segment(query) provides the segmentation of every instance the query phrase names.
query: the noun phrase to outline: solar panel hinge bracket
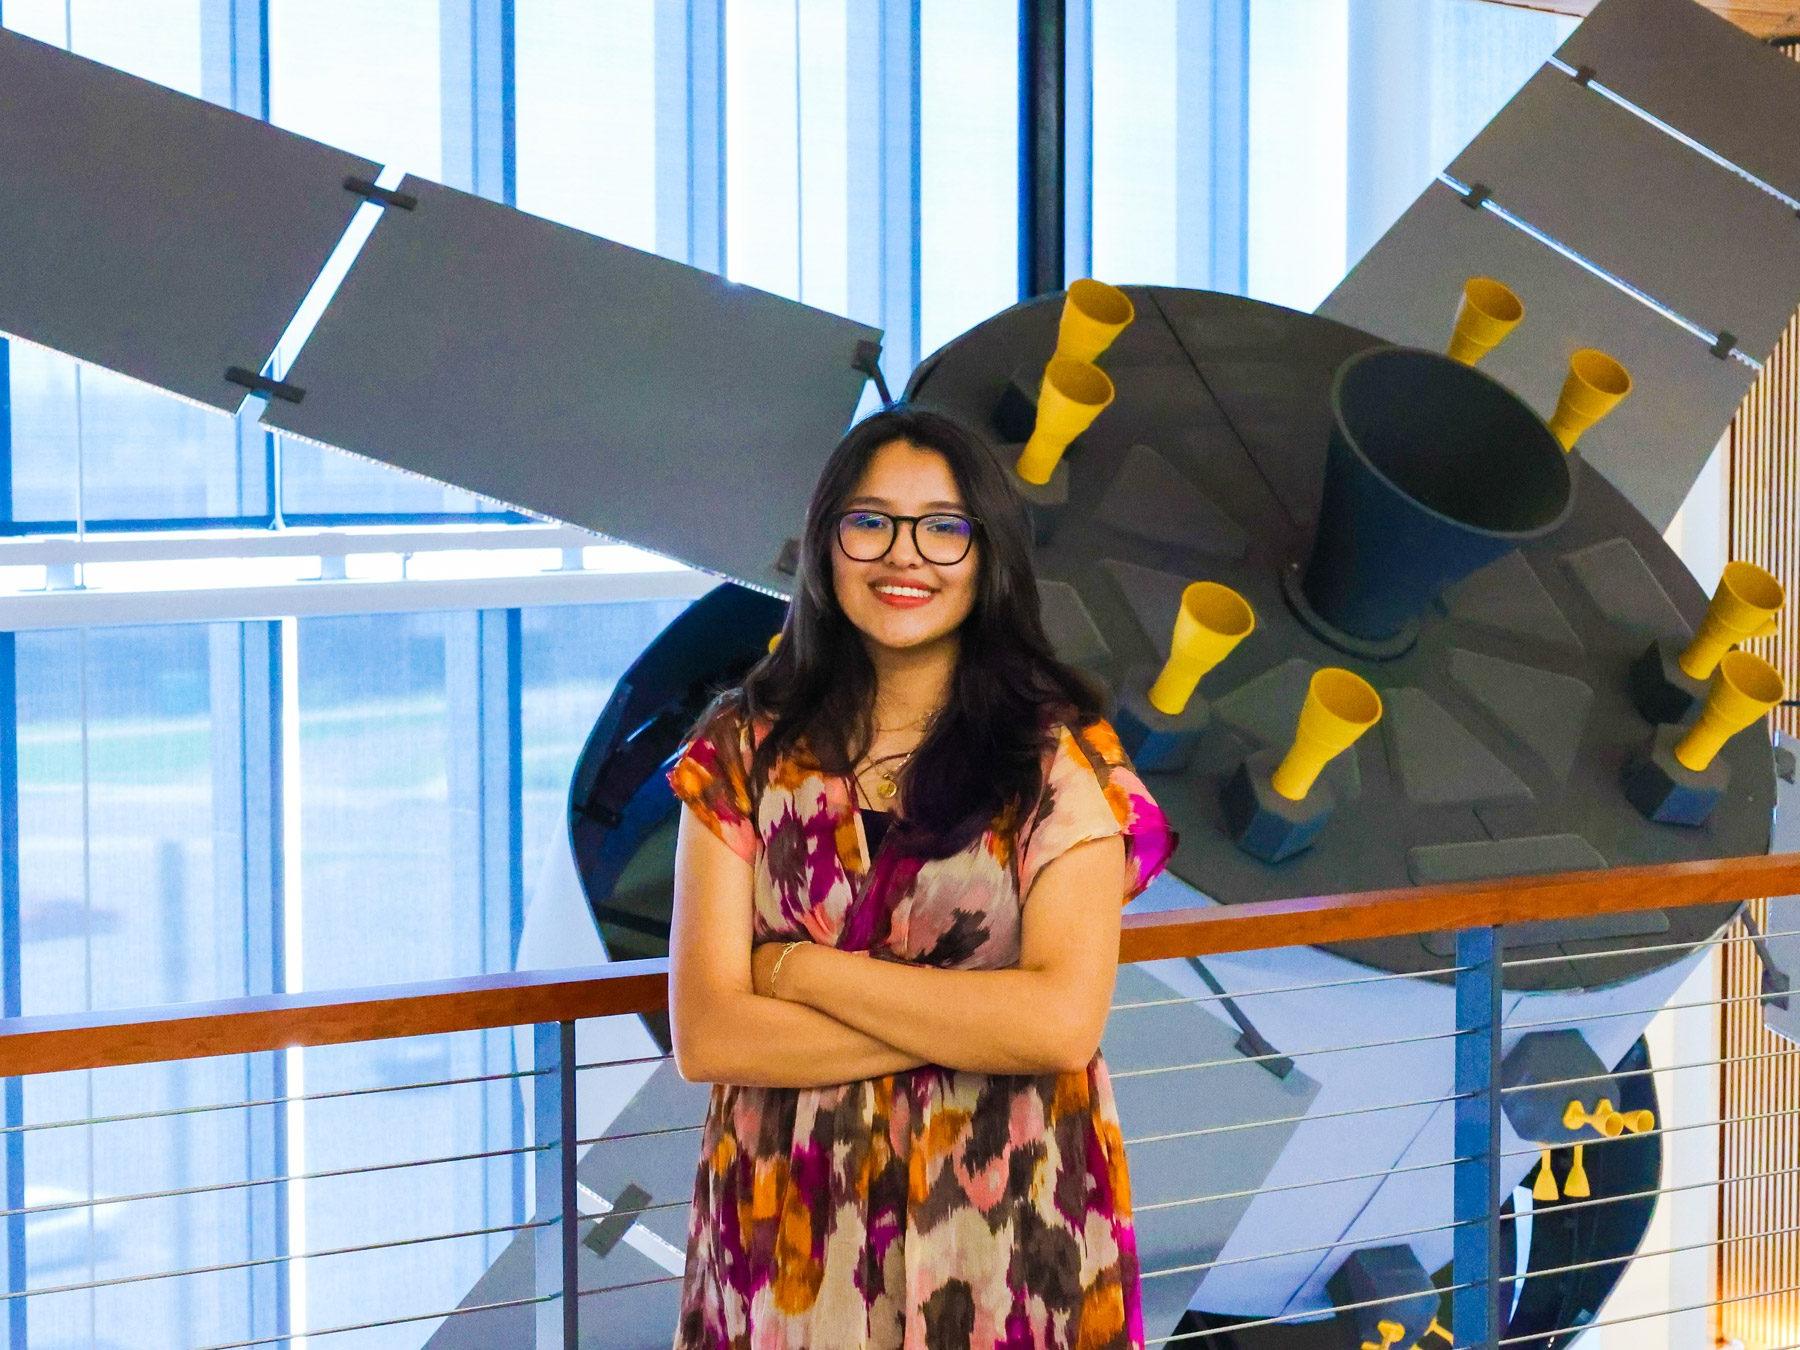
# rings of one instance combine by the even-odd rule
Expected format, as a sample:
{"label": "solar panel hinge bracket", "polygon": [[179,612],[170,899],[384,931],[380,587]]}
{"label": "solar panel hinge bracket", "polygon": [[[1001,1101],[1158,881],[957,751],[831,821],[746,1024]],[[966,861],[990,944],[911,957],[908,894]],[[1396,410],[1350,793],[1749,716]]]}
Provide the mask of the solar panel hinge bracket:
{"label": "solar panel hinge bracket", "polygon": [[351,175],[345,178],[343,185],[345,189],[377,204],[410,211],[417,207],[418,199],[415,195],[382,187],[370,180]]}
{"label": "solar panel hinge bracket", "polygon": [[227,381],[269,398],[297,404],[303,399],[305,390],[288,382],[276,380],[244,367],[233,366],[226,370],[225,377]]}

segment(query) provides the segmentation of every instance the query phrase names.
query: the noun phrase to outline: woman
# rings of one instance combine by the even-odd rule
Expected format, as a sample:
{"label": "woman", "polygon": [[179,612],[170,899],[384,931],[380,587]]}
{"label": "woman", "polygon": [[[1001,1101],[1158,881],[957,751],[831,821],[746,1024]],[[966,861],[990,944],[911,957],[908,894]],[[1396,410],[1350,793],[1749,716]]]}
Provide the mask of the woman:
{"label": "woman", "polygon": [[1110,1081],[1098,1048],[1116,974],[1119,910],[1164,866],[1177,838],[1131,768],[1087,678],[1054,658],[1041,627],[1025,509],[993,452],[950,419],[924,410],[890,409],[858,423],[828,458],[808,509],[794,599],[775,650],[706,711],[668,777],[684,809],[677,847],[670,990],[675,1059],[684,1078],[714,1082],[694,1191],[677,1347],[1137,1347],[1143,1339],[1127,1168]]}

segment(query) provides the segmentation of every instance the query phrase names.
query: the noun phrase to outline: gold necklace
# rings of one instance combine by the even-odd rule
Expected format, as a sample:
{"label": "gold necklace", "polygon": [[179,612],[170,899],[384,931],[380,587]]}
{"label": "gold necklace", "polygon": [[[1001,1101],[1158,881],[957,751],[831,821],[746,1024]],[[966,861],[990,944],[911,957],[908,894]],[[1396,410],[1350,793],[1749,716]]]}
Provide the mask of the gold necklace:
{"label": "gold necklace", "polygon": [[[879,781],[874,792],[885,802],[890,802],[897,796],[898,788],[895,773],[903,769],[906,762],[918,748],[916,744],[910,750],[869,761],[870,769],[889,760],[899,759],[901,763],[894,772],[884,769],[877,770]],[[923,728],[937,716],[937,709],[914,722],[894,727],[874,727],[878,735],[898,731]]]}
{"label": "gold necklace", "polygon": [[[898,786],[894,773],[881,768],[877,773],[880,780],[875,790],[877,796],[890,803],[898,793]],[[880,760],[870,761],[870,769],[879,764],[897,758],[901,761],[901,769],[914,751],[910,750],[896,755],[885,756]]]}

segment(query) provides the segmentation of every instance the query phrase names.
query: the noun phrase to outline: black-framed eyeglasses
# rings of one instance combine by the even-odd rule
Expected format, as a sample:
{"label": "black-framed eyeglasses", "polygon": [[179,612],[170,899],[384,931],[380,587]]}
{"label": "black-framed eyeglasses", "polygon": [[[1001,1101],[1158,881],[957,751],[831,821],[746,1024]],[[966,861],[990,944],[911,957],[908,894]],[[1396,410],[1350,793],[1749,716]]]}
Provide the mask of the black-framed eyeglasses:
{"label": "black-framed eyeglasses", "polygon": [[845,555],[855,561],[872,562],[885,557],[897,536],[899,522],[911,527],[914,548],[925,561],[938,566],[952,566],[967,556],[979,519],[952,513],[934,513],[918,516],[896,515],[870,509],[854,509],[839,513],[835,535]]}

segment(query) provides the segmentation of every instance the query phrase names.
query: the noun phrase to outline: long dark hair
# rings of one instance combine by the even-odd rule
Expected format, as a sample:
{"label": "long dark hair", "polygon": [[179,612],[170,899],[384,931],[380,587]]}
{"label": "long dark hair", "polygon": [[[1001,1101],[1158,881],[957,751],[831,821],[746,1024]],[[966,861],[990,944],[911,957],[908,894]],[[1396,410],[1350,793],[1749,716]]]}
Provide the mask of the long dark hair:
{"label": "long dark hair", "polygon": [[977,525],[979,570],[973,607],[959,630],[959,652],[950,698],[899,775],[909,814],[893,822],[893,847],[921,857],[944,857],[966,848],[1003,811],[1015,825],[1036,805],[1042,786],[1041,757],[1061,720],[1080,728],[1103,714],[1104,694],[1088,676],[1055,657],[1041,624],[1027,511],[1006,470],[981,436],[944,413],[897,404],[857,423],[840,441],[823,466],[807,511],[794,593],[777,646],[748,672],[740,689],[725,691],[701,719],[703,725],[719,708],[732,707],[741,717],[773,719],[770,731],[756,750],[747,775],[754,803],[776,761],[803,740],[823,772],[847,775],[872,743],[876,674],[858,631],[844,614],[834,593],[832,565],[836,517],[878,448],[897,440],[943,455]]}

